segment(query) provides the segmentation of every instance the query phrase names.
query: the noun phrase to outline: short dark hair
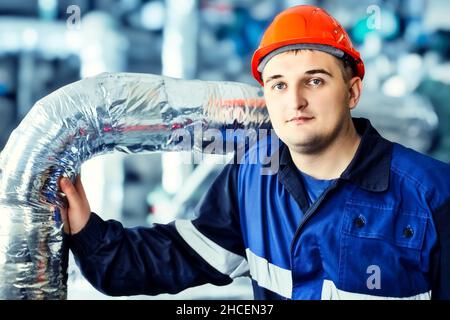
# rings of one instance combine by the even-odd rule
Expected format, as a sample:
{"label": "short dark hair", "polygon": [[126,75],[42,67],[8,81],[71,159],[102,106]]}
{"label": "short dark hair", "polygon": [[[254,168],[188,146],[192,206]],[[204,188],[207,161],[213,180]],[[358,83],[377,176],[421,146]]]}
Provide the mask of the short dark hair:
{"label": "short dark hair", "polygon": [[342,74],[345,82],[347,82],[351,79],[357,75],[357,69],[355,61],[351,56],[345,53],[343,57],[339,59],[340,58],[336,58],[342,62],[340,65],[341,65]]}

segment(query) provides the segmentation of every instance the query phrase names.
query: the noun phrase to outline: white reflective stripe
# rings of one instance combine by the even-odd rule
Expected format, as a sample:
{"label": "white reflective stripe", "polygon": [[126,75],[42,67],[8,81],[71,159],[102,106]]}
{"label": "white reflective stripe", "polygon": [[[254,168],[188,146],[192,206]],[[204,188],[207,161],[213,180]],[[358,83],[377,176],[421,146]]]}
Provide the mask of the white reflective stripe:
{"label": "white reflective stripe", "polygon": [[247,262],[245,258],[223,248],[205,236],[188,220],[176,220],[175,225],[176,229],[180,235],[196,253],[200,255],[206,262],[220,272],[233,278],[247,274],[249,270]]}
{"label": "white reflective stripe", "polygon": [[332,281],[328,280],[324,280],[322,290],[321,300],[326,300],[431,300],[431,291],[426,292],[418,294],[413,296],[407,297],[390,297],[370,295],[349,292],[338,289]]}
{"label": "white reflective stripe", "polygon": [[253,279],[257,281],[258,285],[274,292],[282,296],[287,298],[291,298],[292,292],[292,282],[291,271],[280,267],[268,262],[266,259],[258,256],[248,249],[246,251],[249,267],[250,265],[250,273]]}

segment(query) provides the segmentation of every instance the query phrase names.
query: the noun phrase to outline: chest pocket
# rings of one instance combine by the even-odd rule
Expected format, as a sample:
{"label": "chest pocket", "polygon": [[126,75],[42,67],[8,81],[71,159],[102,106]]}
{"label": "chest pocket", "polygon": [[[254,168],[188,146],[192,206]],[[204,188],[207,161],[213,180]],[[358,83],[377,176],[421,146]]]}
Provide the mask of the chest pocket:
{"label": "chest pocket", "polygon": [[345,205],[341,235],[339,273],[339,285],[341,289],[351,292],[365,293],[373,295],[405,297],[417,294],[417,290],[424,287],[426,279],[420,266],[421,253],[427,222],[426,212],[416,211],[403,211],[383,204],[365,203],[350,201]]}

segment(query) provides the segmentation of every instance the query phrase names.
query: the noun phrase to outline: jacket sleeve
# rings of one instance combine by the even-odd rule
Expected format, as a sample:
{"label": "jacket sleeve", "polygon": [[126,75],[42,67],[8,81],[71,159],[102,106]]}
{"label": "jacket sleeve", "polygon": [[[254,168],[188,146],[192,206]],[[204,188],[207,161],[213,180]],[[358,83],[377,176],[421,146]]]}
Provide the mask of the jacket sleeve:
{"label": "jacket sleeve", "polygon": [[166,225],[157,224],[151,227],[124,228],[121,223],[113,220],[104,221],[93,212],[87,224],[79,233],[70,237],[70,245],[82,273],[95,288],[109,295],[125,295],[144,294],[153,295],[161,293],[176,293],[190,287],[208,283],[219,285],[225,285],[232,282],[232,278],[246,274],[248,270],[240,229],[239,216],[237,206],[237,165],[228,164],[217,178],[196,209],[198,217],[195,221],[178,220]]}

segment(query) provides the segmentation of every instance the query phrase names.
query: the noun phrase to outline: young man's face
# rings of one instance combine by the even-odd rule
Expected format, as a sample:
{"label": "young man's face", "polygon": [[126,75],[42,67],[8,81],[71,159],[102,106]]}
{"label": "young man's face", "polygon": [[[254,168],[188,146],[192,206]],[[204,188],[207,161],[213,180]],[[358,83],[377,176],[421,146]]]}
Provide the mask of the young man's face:
{"label": "young man's face", "polygon": [[349,84],[353,79],[348,82],[344,81],[341,63],[332,55],[320,51],[302,50],[297,52],[287,52],[276,55],[268,62],[263,71],[264,93],[269,115],[274,129],[278,136],[289,148],[302,153],[317,153],[324,149],[338,136],[351,120],[350,111],[356,105],[350,101]]}

